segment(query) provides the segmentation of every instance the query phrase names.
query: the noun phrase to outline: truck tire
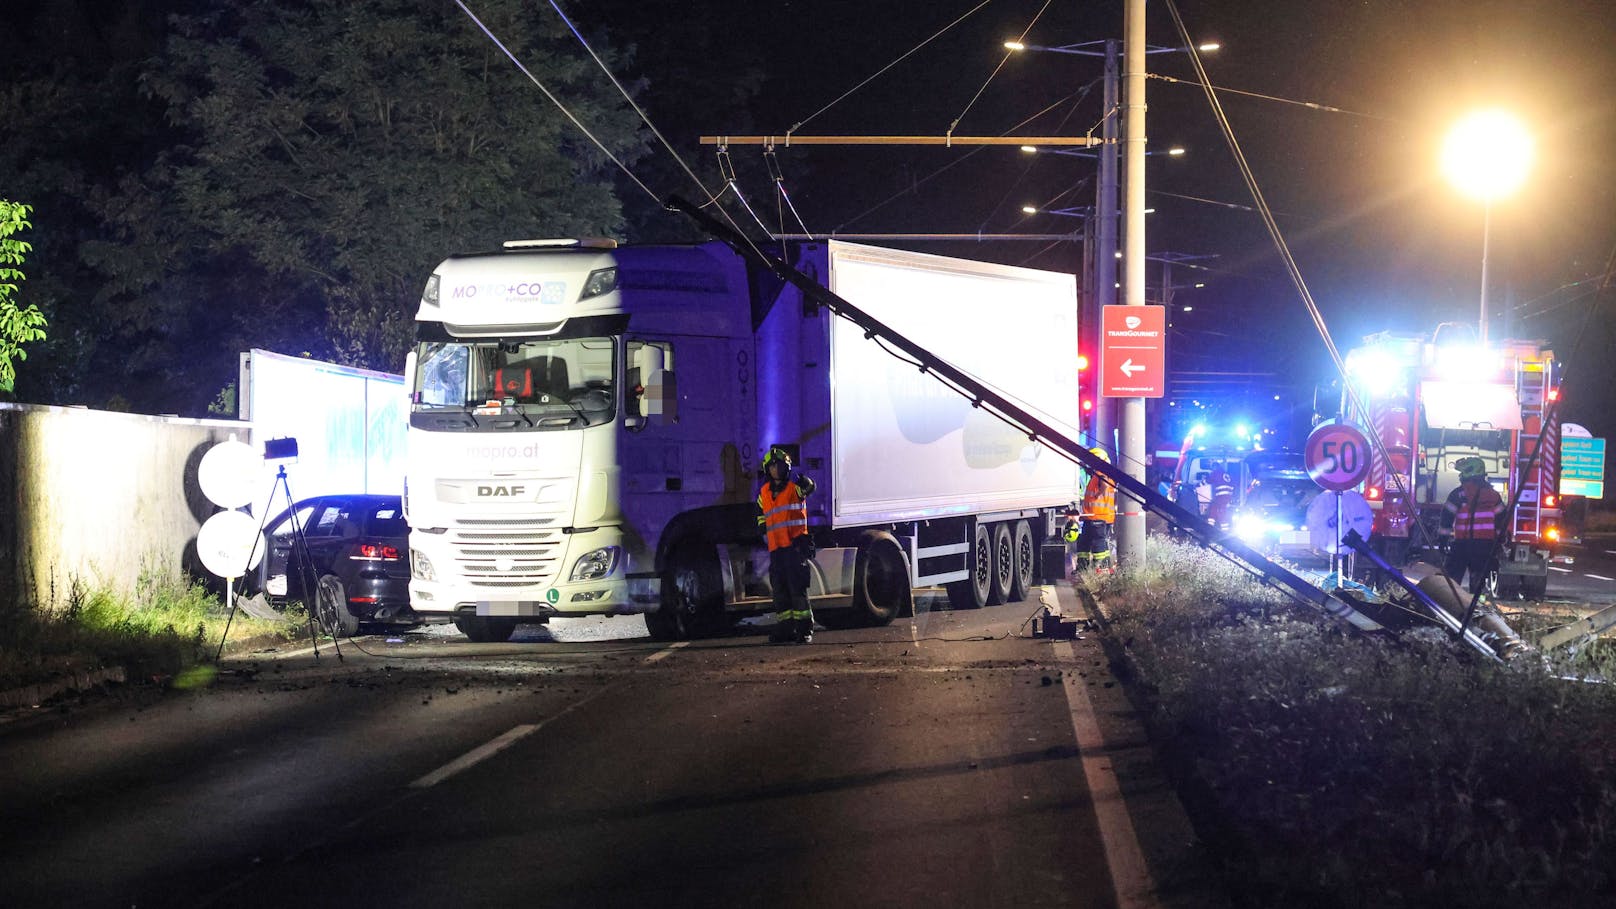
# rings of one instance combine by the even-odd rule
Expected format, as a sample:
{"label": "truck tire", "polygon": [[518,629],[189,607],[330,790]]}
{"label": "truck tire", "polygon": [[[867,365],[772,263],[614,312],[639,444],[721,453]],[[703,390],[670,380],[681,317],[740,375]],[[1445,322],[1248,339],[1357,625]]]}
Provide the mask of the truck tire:
{"label": "truck tire", "polygon": [[500,643],[510,640],[518,623],[513,619],[478,617],[458,617],[454,619],[455,626],[469,641],[476,643]]}
{"label": "truck tire", "polygon": [[727,629],[722,582],[716,553],[711,545],[695,543],[681,543],[675,549],[661,580],[661,598],[658,610],[645,616],[648,631],[654,641],[674,641],[711,636]]}
{"label": "truck tire", "polygon": [[971,550],[968,554],[966,566],[971,575],[967,579],[949,583],[946,587],[951,607],[955,609],[977,609],[989,604],[992,584],[992,540],[988,525],[978,523],[973,529]]}
{"label": "truck tire", "polygon": [[894,536],[884,531],[864,531],[859,540],[854,573],[854,612],[858,623],[869,627],[886,626],[895,617],[913,611],[913,597],[906,554]]}
{"label": "truck tire", "polygon": [[334,638],[349,638],[358,632],[360,621],[349,611],[345,587],[341,579],[333,575],[324,575],[319,579],[315,598],[316,606],[316,615],[320,625]]}
{"label": "truck tire", "polygon": [[1010,600],[1016,602],[1025,601],[1035,580],[1038,567],[1039,549],[1035,542],[1030,523],[1025,520],[1019,520],[1012,526],[1012,537],[1014,552],[1014,569],[1010,591]]}
{"label": "truck tire", "polygon": [[990,605],[996,605],[1011,601],[1016,565],[1016,551],[1012,532],[1009,524],[1001,522],[991,525],[993,564]]}

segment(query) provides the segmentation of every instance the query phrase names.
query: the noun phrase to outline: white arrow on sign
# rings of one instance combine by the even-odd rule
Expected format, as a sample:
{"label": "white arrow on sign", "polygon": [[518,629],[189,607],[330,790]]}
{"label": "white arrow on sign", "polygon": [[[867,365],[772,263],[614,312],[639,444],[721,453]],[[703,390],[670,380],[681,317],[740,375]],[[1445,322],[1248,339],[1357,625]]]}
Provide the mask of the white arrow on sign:
{"label": "white arrow on sign", "polygon": [[1119,367],[1126,377],[1131,379],[1134,373],[1146,370],[1147,366],[1140,364],[1133,364],[1130,357],[1122,362]]}

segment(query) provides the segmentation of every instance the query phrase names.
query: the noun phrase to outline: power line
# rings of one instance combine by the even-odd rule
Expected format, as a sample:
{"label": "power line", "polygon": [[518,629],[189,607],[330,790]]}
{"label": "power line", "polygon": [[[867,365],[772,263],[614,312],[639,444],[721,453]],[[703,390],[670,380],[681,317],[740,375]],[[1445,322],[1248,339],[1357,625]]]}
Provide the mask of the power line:
{"label": "power line", "polygon": [[1330,112],[1400,123],[1404,121],[1394,117],[1344,109],[1316,102],[1303,101],[1272,95],[1217,86],[1211,86],[1205,81],[1200,82],[1151,73],[1147,73],[1146,78],[1177,84],[1190,85],[1212,90],[1218,92],[1245,96],[1303,107],[1324,112]]}
{"label": "power line", "polygon": [[[1014,51],[1006,50],[999,63],[955,119],[949,125],[948,132],[951,136],[959,123],[985,91],[1010,58]],[[1043,5],[1031,20],[1018,38],[1018,42],[1025,38],[1054,0],[1045,0]]]}

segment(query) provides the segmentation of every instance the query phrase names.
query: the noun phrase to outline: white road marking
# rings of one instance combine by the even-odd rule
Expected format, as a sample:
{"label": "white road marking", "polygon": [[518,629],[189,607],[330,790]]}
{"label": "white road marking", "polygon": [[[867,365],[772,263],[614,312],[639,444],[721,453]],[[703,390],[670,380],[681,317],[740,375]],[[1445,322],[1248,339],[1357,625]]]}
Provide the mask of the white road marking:
{"label": "white road marking", "polygon": [[598,697],[615,686],[609,684],[572,703],[555,714],[537,723],[518,725],[492,740],[408,784],[408,788],[417,789],[428,788],[489,758],[520,740]]}
{"label": "white road marking", "polygon": [[689,640],[676,642],[667,647],[652,654],[644,660],[647,664],[656,662],[665,658],[675,651],[688,645]]}
{"label": "white road marking", "polygon": [[1564,573],[1572,573],[1572,569],[1554,566],[1548,566],[1549,570]]}
{"label": "white road marking", "polygon": [[1605,581],[1611,581],[1616,580],[1612,578],[1600,575],[1589,573],[1591,574],[1585,575],[1590,578]]}
{"label": "white road marking", "polygon": [[1603,551],[1607,554],[1616,555],[1616,550],[1605,550]]}
{"label": "white road marking", "polygon": [[[1118,783],[1112,761],[1106,754],[1106,744],[1081,676],[1068,672],[1063,674],[1063,685],[1087,783],[1112,880],[1118,909],[1153,909],[1158,906],[1155,884],[1151,876]],[[1052,648],[1059,659],[1070,664],[1075,663],[1075,654],[1070,643],[1058,640]]]}

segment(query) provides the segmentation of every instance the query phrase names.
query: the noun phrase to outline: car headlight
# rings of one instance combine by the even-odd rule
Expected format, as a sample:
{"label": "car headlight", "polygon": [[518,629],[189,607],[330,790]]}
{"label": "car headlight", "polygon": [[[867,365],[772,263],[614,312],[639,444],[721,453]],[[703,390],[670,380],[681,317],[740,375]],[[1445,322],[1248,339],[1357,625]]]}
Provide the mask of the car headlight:
{"label": "car headlight", "polygon": [[607,546],[590,551],[579,558],[575,563],[570,575],[570,581],[582,581],[595,580],[609,576],[615,571],[620,555],[620,546]]}
{"label": "car headlight", "polygon": [[412,577],[417,580],[428,581],[436,581],[435,571],[429,559],[418,550],[412,548],[410,552]]}
{"label": "car headlight", "polygon": [[609,293],[616,289],[618,284],[618,272],[616,267],[594,270],[588,274],[579,298],[580,301]]}

